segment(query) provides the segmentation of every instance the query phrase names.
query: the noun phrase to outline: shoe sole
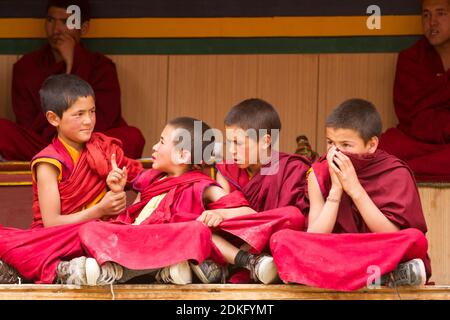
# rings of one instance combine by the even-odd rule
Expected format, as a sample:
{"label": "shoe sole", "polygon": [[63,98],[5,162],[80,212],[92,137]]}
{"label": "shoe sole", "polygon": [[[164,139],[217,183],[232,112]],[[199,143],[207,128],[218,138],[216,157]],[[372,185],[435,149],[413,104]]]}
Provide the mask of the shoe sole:
{"label": "shoe sole", "polygon": [[260,265],[261,271],[257,276],[259,280],[260,281],[264,284],[270,284],[275,282],[279,279],[278,272],[278,271],[275,264],[273,260],[273,258],[267,258],[261,262],[261,267]]}
{"label": "shoe sole", "polygon": [[86,261],[86,273],[87,285],[92,286],[98,285],[97,284],[97,279],[99,278],[101,271],[100,267],[95,259],[91,258],[87,258]]}
{"label": "shoe sole", "polygon": [[188,262],[184,261],[175,265],[170,266],[170,276],[173,281],[174,285],[175,284],[183,285],[192,283],[192,272]]}
{"label": "shoe sole", "polygon": [[420,274],[421,278],[421,283],[418,285],[425,285],[426,283],[426,271],[424,263],[421,259],[414,259],[411,261],[414,261],[418,263],[419,265]]}
{"label": "shoe sole", "polygon": [[210,284],[210,283],[207,278],[202,271],[199,265],[200,264],[196,264],[190,263],[190,266],[192,270],[199,280],[204,284]]}

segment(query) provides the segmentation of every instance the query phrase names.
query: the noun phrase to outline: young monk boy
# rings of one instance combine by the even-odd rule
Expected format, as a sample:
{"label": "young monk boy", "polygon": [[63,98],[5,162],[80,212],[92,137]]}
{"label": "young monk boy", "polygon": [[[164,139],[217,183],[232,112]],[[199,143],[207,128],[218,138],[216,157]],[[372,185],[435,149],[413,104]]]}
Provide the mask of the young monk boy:
{"label": "young monk boy", "polygon": [[126,207],[126,197],[124,191],[114,192],[107,188],[107,178],[111,170],[110,159],[114,155],[115,161],[127,174],[128,182],[134,179],[142,170],[140,163],[125,157],[122,150],[120,141],[106,136],[100,133],[93,133],[96,120],[95,96],[92,88],[88,83],[74,75],[61,74],[49,77],[44,83],[40,91],[41,103],[48,121],[59,132],[51,144],[34,157],[31,166],[33,177],[33,189],[34,195],[33,206],[34,220],[30,231],[11,228],[0,228],[0,283],[9,283],[17,281],[18,271],[23,278],[40,283],[51,283],[55,280],[57,268],[61,260],[73,258],[85,254],[78,240],[78,227],[86,221],[112,217],[121,212]]}
{"label": "young monk boy", "polygon": [[[230,216],[255,212],[247,207],[248,203],[240,192],[225,200],[220,200],[226,196],[226,192],[212,179],[193,166],[202,162],[208,162],[210,156],[206,150],[210,142],[201,140],[209,126],[203,122],[189,117],[181,117],[169,121],[161,134],[160,140],[153,148],[153,168],[143,173],[134,184],[134,188],[140,192],[135,204],[123,212],[114,223],[97,221],[85,224],[80,230],[80,238],[88,254],[94,258],[84,259],[84,265],[74,269],[70,278],[78,277],[78,283],[96,285],[125,281],[137,275],[157,271],[156,278],[158,282],[186,284],[192,281],[188,260],[200,262],[210,255],[211,243],[211,231],[201,223],[195,220],[210,206],[219,207]],[[118,167],[115,173],[115,181],[123,186],[123,176]],[[196,147],[204,157],[195,159]]]}
{"label": "young monk boy", "polygon": [[314,164],[308,178],[308,189],[310,201],[308,232],[285,230],[278,232],[271,237],[271,249],[281,277],[285,281],[338,290],[354,290],[369,285],[386,283],[388,277],[379,278],[383,275],[390,275],[389,283],[394,285],[407,284],[424,284],[431,273],[430,262],[427,255],[426,225],[417,188],[410,169],[400,160],[377,148],[382,126],[380,117],[372,103],[359,99],[352,99],[344,102],[329,115],[326,121],[326,132],[328,152],[320,161]]}
{"label": "young monk boy", "polygon": [[[228,215],[219,209],[207,211],[198,219],[214,229],[213,242],[222,254],[225,261],[230,264],[241,268],[250,269],[252,278],[263,283],[270,283],[277,280],[277,271],[271,256],[260,256],[260,265],[267,266],[258,270],[253,269],[248,265],[256,259],[255,253],[263,251],[268,244],[270,237],[275,231],[285,228],[297,230],[302,230],[304,226],[304,217],[307,213],[309,206],[306,193],[306,173],[310,166],[309,161],[302,156],[278,152],[276,147],[281,124],[277,111],[266,101],[259,99],[247,99],[234,106],[225,117],[228,150],[233,160],[216,164],[218,170],[216,180],[228,191],[240,190],[249,202],[251,207],[259,214],[243,215],[227,221]],[[206,282],[206,274],[213,268],[211,260],[205,262],[210,266],[204,264],[193,268],[197,275]],[[229,281],[236,282],[246,282],[250,280],[241,271]],[[235,244],[243,243],[234,241],[236,237],[242,239],[253,248],[249,251],[248,245],[240,249]]]}

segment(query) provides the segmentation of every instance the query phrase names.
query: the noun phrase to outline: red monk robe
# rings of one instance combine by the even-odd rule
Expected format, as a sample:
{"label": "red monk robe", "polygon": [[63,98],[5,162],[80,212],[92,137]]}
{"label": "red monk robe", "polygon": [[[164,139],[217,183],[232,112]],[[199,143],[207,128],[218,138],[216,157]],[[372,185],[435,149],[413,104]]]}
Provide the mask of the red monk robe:
{"label": "red monk robe", "polygon": [[433,46],[423,37],[411,47],[401,52],[398,59],[394,90],[394,97],[395,109],[399,122],[397,128],[391,128],[382,135],[380,143],[380,148],[404,160],[413,171],[418,181],[450,181],[450,128],[450,70],[445,70],[441,58]]}
{"label": "red monk robe", "polygon": [[[240,190],[249,202],[251,207],[259,213],[240,216],[222,222],[218,228],[239,237],[252,246],[255,252],[260,253],[268,243],[271,234],[279,230],[287,228],[297,230],[303,230],[305,223],[305,216],[309,208],[306,186],[306,174],[309,168],[309,161],[302,156],[283,153],[274,153],[272,162],[262,167],[260,171],[250,179],[246,171],[239,168],[237,164],[216,164],[218,170],[228,182],[232,190]],[[221,202],[225,202],[234,192],[223,198]],[[270,171],[263,173],[263,169]]]}
{"label": "red monk robe", "polygon": [[[40,152],[33,160],[33,165],[41,159],[56,159],[61,165],[61,179],[58,186],[61,200],[61,214],[71,214],[99,201],[106,190],[106,178],[110,170],[110,158],[112,154],[116,154],[116,160],[119,167],[127,166],[129,183],[143,170],[140,163],[125,157],[120,147],[121,143],[117,139],[111,138],[99,133],[94,133],[74,166],[68,151],[58,138],[54,138],[53,143]],[[61,260],[68,260],[85,254],[78,237],[78,229],[83,223],[44,228],[38,201],[36,181],[34,179],[33,183],[34,201],[33,206],[34,220],[31,230],[23,230],[12,228],[4,228],[0,226],[0,259],[17,269],[24,278],[39,283],[52,283],[55,277],[56,267]]]}
{"label": "red monk robe", "polygon": [[[165,174],[156,170],[148,170],[142,174],[134,184],[134,188],[141,193],[141,201],[133,205],[119,215],[115,222],[102,222],[98,221],[90,222],[82,226],[79,234],[84,247],[90,256],[94,257],[100,265],[110,260],[128,268],[137,270],[161,268],[187,260],[194,260],[201,262],[209,256],[211,248],[211,231],[202,223],[195,221],[205,209],[203,202],[203,193],[206,188],[218,184],[213,180],[199,171],[190,171],[178,177],[167,177],[162,179]],[[136,220],[150,200],[163,194],[166,194],[150,216],[137,225],[132,225]],[[235,194],[233,199],[229,199],[224,207],[230,208],[244,206],[249,206],[242,194]]]}
{"label": "red monk robe", "polygon": [[[293,282],[323,288],[346,291],[359,289],[367,285],[369,266],[376,266],[380,268],[380,276],[394,270],[399,263],[416,258],[424,260],[428,278],[431,274],[431,265],[427,254],[426,225],[417,188],[409,168],[400,160],[378,149],[374,154],[361,156],[349,155],[355,168],[359,181],[374,203],[387,218],[402,230],[394,233],[371,233],[349,196],[344,193],[340,203],[337,220],[332,234],[320,234],[282,230],[271,237],[271,250],[281,278],[287,282]],[[312,166],[324,199],[326,199],[331,188],[331,181],[326,157]]]}
{"label": "red monk robe", "polygon": [[[27,161],[49,144],[56,133],[54,127],[49,124],[42,110],[39,95],[39,91],[45,79],[51,75],[64,73],[66,68],[63,61],[56,63],[49,44],[39,50],[25,55],[14,65],[12,87],[12,103],[17,123],[12,122],[4,119],[0,119],[0,153],[6,160],[22,160]],[[110,59],[99,53],[91,53],[81,45],[77,44],[74,50],[74,59],[72,73],[87,81],[92,86],[95,93],[97,119],[95,130],[117,138],[123,142],[123,149],[127,157],[134,158],[141,157],[145,141],[139,129],[127,125],[121,116],[120,93],[120,88],[114,63]]]}
{"label": "red monk robe", "polygon": [[238,190],[242,191],[253,209],[258,212],[288,206],[296,206],[305,215],[308,213],[309,203],[307,196],[307,189],[306,174],[310,167],[310,162],[305,158],[298,155],[283,153],[274,153],[273,160],[278,156],[278,161],[273,161],[269,164],[262,167],[268,169],[271,163],[273,169],[279,169],[271,174],[262,174],[261,170],[250,179],[245,169],[240,169],[237,164],[216,164],[218,170],[230,184],[231,190]]}

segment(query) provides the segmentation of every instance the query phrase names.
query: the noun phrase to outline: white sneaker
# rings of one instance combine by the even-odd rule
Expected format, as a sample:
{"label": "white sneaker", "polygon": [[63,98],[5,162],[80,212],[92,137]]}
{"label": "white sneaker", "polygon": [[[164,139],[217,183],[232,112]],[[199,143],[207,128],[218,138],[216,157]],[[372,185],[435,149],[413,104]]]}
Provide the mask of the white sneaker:
{"label": "white sneaker", "polygon": [[86,257],[82,256],[82,257],[75,258],[69,261],[61,261],[58,265],[56,271],[57,281],[58,283],[78,285],[87,285],[86,274]]}
{"label": "white sneaker", "polygon": [[206,284],[217,283],[221,283],[221,282],[225,283],[226,276],[226,269],[220,266],[216,263],[210,259],[207,259],[200,264],[194,263],[189,263],[191,268],[194,273],[202,283]]}
{"label": "white sneaker", "polygon": [[93,286],[98,285],[107,285],[112,284],[116,282],[122,278],[123,272],[123,267],[117,263],[111,262],[107,262],[100,266],[98,264],[96,260],[92,258],[86,258],[86,279],[87,285]]}
{"label": "white sneaker", "polygon": [[156,281],[159,283],[170,283],[182,285],[188,284],[192,283],[192,274],[191,269],[188,262],[185,261],[180,263],[165,267],[159,270],[156,275]]}
{"label": "white sneaker", "polygon": [[268,284],[280,281],[279,280],[278,271],[272,257],[268,255],[260,255],[250,261],[250,266],[251,276],[255,281],[259,281],[264,284]]}
{"label": "white sneaker", "polygon": [[426,281],[426,272],[424,264],[421,259],[414,259],[409,261],[399,264],[395,270],[391,273],[391,277],[389,282],[389,286],[400,286],[404,285],[415,286],[425,285]]}

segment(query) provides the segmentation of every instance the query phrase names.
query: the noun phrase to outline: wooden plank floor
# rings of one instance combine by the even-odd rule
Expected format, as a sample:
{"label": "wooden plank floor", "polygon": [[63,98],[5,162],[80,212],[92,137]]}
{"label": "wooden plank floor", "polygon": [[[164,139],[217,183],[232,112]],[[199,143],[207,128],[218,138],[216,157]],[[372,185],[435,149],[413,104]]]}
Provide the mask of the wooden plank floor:
{"label": "wooden plank floor", "polygon": [[62,285],[46,285],[24,284],[22,285],[0,285],[0,300],[100,300],[121,299],[172,300],[286,300],[318,300],[396,300],[400,299],[409,300],[450,300],[450,286],[403,287],[398,290],[384,287],[377,289],[364,289],[353,292],[341,292],[325,290],[298,285],[267,285],[243,284],[239,285],[227,284],[212,285],[194,284],[182,286],[170,285],[118,285],[97,287],[85,287]]}

